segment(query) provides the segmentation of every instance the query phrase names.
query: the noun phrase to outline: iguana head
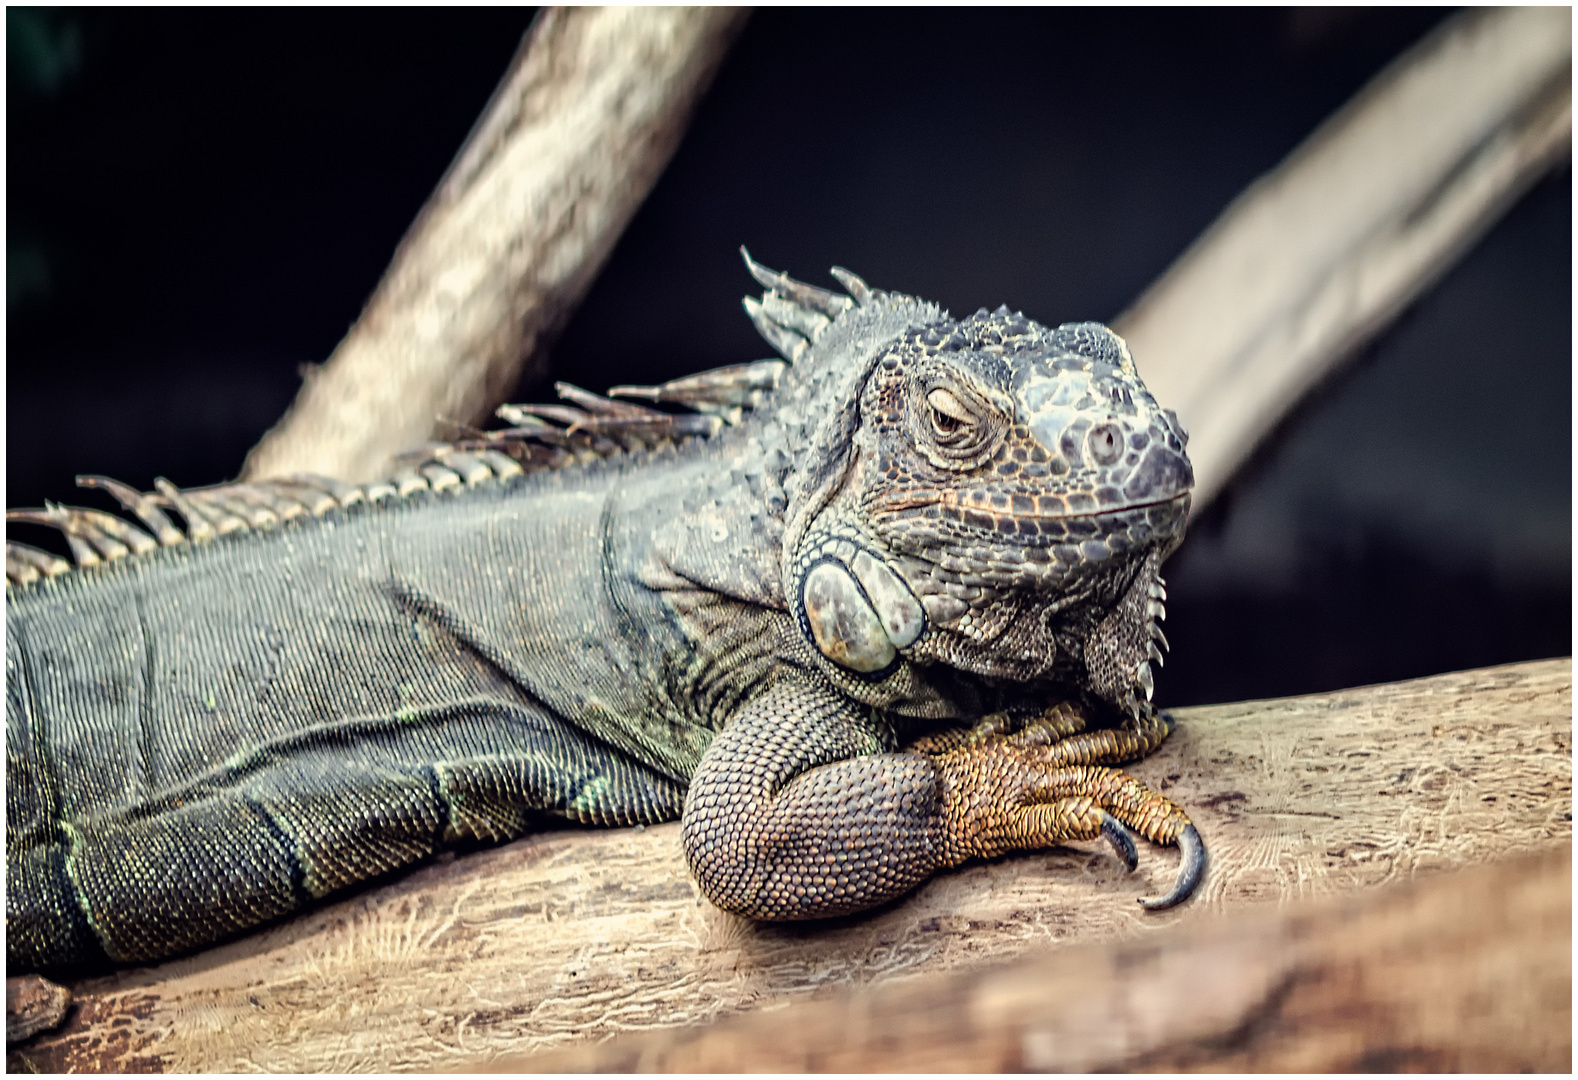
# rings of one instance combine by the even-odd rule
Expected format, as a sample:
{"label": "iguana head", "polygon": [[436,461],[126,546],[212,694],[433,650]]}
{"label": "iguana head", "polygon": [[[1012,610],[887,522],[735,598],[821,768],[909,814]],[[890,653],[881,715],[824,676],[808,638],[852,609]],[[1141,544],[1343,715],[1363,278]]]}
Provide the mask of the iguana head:
{"label": "iguana head", "polygon": [[[1155,569],[1183,537],[1193,477],[1178,419],[1149,394],[1122,339],[1098,323],[1046,328],[1004,307],[958,320],[922,301],[869,289],[851,275],[839,274],[853,299],[832,296],[752,266],[770,290],[762,305],[747,304],[759,327],[795,364],[773,404],[805,419],[791,482],[784,556],[784,595],[806,638],[841,682],[880,684],[908,665],[944,665],[999,681],[1062,680],[1130,712],[1149,696],[1163,592]],[[794,319],[793,309],[820,311],[824,320]]]}

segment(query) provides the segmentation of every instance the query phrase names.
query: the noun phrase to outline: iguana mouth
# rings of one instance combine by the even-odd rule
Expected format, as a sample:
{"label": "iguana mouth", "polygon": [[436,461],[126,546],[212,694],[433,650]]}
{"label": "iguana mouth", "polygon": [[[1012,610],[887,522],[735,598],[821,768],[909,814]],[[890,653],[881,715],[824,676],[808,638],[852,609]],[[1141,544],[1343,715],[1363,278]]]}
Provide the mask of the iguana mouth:
{"label": "iguana mouth", "polygon": [[878,537],[893,551],[959,580],[984,587],[1041,593],[1048,588],[1067,589],[1072,581],[1114,572],[1158,548],[1170,552],[1182,538],[1190,504],[1190,493],[1184,492],[1164,500],[1068,516],[1029,517],[969,509],[930,500],[903,510],[872,512],[870,520]]}
{"label": "iguana mouth", "polygon": [[924,512],[929,507],[944,507],[989,518],[997,523],[991,527],[993,531],[1006,531],[1000,523],[1058,521],[1097,520],[1139,510],[1184,502],[1190,498],[1189,492],[1143,501],[1089,510],[1042,513],[1024,511],[1017,506],[984,506],[961,500],[960,493],[944,491],[926,497],[911,493],[888,500],[873,500],[868,508],[874,513],[896,518],[915,516],[914,511]]}
{"label": "iguana mouth", "polygon": [[1015,506],[980,505],[959,497],[959,493],[941,493],[929,498],[910,493],[893,501],[875,499],[867,507],[880,531],[921,527],[930,532],[960,532],[975,536],[989,536],[1021,545],[1033,546],[1100,538],[1106,534],[1141,528],[1136,540],[1143,542],[1149,532],[1160,534],[1171,529],[1187,511],[1191,496],[1187,491],[1165,498],[1104,508],[1056,513],[1025,512]]}

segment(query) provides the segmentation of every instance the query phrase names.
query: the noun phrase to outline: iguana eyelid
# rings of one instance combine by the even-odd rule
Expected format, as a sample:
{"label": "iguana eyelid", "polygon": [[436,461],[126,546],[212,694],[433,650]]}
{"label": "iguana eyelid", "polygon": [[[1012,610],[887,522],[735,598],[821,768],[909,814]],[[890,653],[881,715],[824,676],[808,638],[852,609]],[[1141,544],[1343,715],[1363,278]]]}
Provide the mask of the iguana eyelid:
{"label": "iguana eyelid", "polygon": [[1001,408],[980,390],[938,371],[919,375],[912,385],[911,439],[919,451],[931,464],[950,471],[974,469],[994,451],[1006,432],[1007,425]]}
{"label": "iguana eyelid", "polygon": [[949,389],[942,387],[935,387],[927,393],[927,403],[940,414],[965,424],[976,424],[977,418]]}

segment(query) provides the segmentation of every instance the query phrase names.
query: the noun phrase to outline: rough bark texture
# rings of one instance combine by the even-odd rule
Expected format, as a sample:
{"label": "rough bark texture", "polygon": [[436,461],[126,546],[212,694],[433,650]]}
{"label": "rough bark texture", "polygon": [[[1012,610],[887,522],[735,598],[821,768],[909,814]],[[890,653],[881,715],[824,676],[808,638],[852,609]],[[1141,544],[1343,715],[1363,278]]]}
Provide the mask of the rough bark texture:
{"label": "rough bark texture", "polygon": [[1465,12],[1399,59],[1311,135],[1282,165],[1247,189],[1114,326],[1128,341],[1155,398],[1176,410],[1192,436],[1189,450],[1196,474],[1195,508],[1207,504],[1297,400],[1446,271],[1529,185],[1569,152],[1571,139],[1571,8],[1504,9]]}
{"label": "rough bark texture", "polygon": [[388,473],[390,456],[437,437],[454,437],[453,424],[480,422],[516,384],[526,363],[558,332],[678,145],[692,110],[745,16],[733,8],[551,8],[543,10],[463,150],[407,234],[363,313],[326,365],[310,372],[292,408],[247,457],[244,480],[309,472],[362,482]]}
{"label": "rough bark texture", "polygon": [[22,1041],[41,1031],[52,1029],[63,1020],[71,1004],[70,994],[64,987],[35,975],[6,978],[6,1038],[8,1044]]}
{"label": "rough bark texture", "polygon": [[1012,967],[903,980],[697,1027],[617,1037],[609,1042],[491,1063],[498,1070],[747,1072],[888,1071],[1521,1072],[1565,1072],[1571,1069],[1571,851],[1553,850],[1331,902],[1260,907],[1237,918],[1218,918],[1133,941],[1052,950]]}
{"label": "rough bark texture", "polygon": [[[699,1024],[821,991],[878,983],[897,975],[948,975],[1021,959],[1036,950],[1106,941],[1160,941],[1166,928],[1261,903],[1338,896],[1571,842],[1571,662],[1556,659],[1316,696],[1179,710],[1180,730],[1134,773],[1189,808],[1212,854],[1198,898],[1176,911],[1147,916],[1134,901],[1170,884],[1177,856],[1142,844],[1140,870],[1132,876],[1099,844],[1008,858],[942,875],[887,910],[819,925],[756,925],[724,914],[702,901],[683,864],[677,825],[638,830],[558,831],[445,862],[252,937],[184,960],[81,982],[67,1026],[9,1055],[12,1068],[216,1071],[245,1070],[406,1070],[480,1066],[500,1057],[589,1045],[620,1033]],[[1479,960],[1445,969],[1480,986]],[[1250,968],[1246,977],[1277,979],[1283,968]]]}

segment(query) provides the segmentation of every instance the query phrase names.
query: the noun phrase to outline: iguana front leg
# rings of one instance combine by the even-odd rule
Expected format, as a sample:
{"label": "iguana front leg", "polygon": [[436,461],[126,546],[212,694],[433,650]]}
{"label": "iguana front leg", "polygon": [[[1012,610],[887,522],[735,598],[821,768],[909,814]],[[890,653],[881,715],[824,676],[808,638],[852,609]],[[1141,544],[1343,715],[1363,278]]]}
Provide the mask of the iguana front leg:
{"label": "iguana front leg", "polygon": [[1159,843],[1178,843],[1184,850],[1184,869],[1169,895],[1146,906],[1168,907],[1190,895],[1204,867],[1199,836],[1180,809],[1120,771],[1090,763],[1133,751],[1135,740],[1161,740],[1166,730],[1147,732],[1082,732],[1054,742],[1030,729],[1011,736],[995,735],[939,753],[898,752],[895,734],[880,716],[809,680],[784,679],[756,699],[713,741],[692,781],[683,818],[684,847],[693,873],[710,899],[726,910],[763,920],[818,918],[862,910],[904,894],[937,871],[976,857],[1106,835],[1132,865],[1133,847],[1120,823]]}
{"label": "iguana front leg", "polygon": [[935,765],[923,755],[896,753],[896,733],[874,712],[810,680],[784,678],[747,704],[710,745],[691,781],[683,815],[683,840],[688,862],[704,892],[718,907],[753,918],[773,921],[824,917],[860,910],[906,893],[943,866],[942,809]]}

